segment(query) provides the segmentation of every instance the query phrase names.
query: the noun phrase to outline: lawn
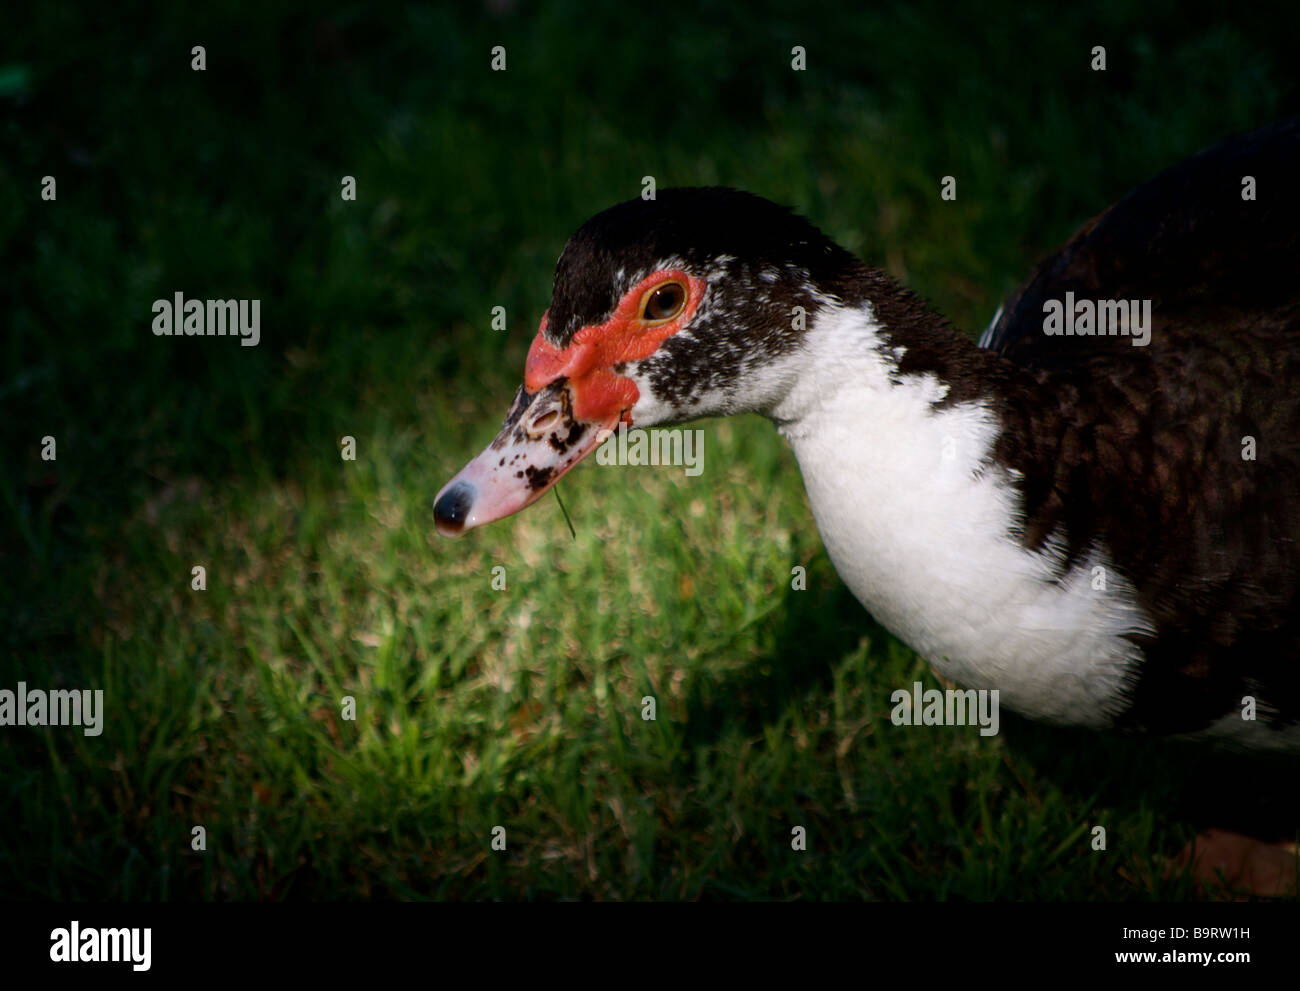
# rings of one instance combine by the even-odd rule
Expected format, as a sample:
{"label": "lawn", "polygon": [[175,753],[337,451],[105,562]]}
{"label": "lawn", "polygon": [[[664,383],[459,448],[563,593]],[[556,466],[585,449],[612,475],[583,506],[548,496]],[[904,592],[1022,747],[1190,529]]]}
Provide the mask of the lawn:
{"label": "lawn", "polygon": [[[1231,19],[1216,5],[1165,2],[1033,10],[1012,2],[881,7],[703,3],[687,13],[500,1],[379,13],[362,4],[292,15],[271,4],[227,3],[204,15],[140,4],[90,9],[37,5],[12,21],[0,73],[0,244],[6,324],[0,348],[0,599],[5,605],[0,687],[103,688],[104,732],[4,727],[0,759],[0,894],[9,899],[1189,899],[1193,884],[1164,865],[1200,827],[1278,822],[1274,769],[1156,744],[1051,729],[1004,716],[1000,735],[890,724],[890,692],[939,679],[852,600],[826,558],[790,450],[760,418],[705,423],[705,471],[583,465],[560,485],[576,536],[553,499],[454,542],[433,535],[432,496],[495,432],[518,382],[564,239],[592,213],[640,193],[641,185],[734,185],[795,207],[847,248],[889,271],[974,335],[1037,260],[1138,181],[1223,137],[1300,111],[1297,8]],[[261,342],[154,336],[150,304],[173,296],[261,299]],[[1093,45],[1107,47],[1107,71],[1089,69]],[[942,176],[957,177],[957,200],[939,199]],[[807,70],[790,69],[794,45],[806,48]],[[506,71],[490,70],[495,45],[506,47]],[[57,461],[41,459],[43,437],[56,438]],[[40,198],[45,175],[57,179],[57,200]]]}

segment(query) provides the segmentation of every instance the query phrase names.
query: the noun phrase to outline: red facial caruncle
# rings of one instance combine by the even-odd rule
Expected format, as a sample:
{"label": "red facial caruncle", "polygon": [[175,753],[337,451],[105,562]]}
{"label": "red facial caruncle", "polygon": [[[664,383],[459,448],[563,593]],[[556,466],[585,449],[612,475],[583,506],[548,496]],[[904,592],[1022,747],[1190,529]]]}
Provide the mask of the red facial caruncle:
{"label": "red facial caruncle", "polygon": [[[549,311],[544,315],[526,360],[525,388],[532,393],[561,377],[568,378],[574,397],[574,415],[580,420],[594,423],[624,417],[640,394],[633,381],[612,371],[615,364],[639,360],[650,356],[668,338],[690,322],[704,294],[705,281],[676,269],[655,271],[627,292],[612,315],[602,324],[580,328],[565,349],[556,348],[545,336]],[[662,318],[653,318],[654,313],[664,313]]]}

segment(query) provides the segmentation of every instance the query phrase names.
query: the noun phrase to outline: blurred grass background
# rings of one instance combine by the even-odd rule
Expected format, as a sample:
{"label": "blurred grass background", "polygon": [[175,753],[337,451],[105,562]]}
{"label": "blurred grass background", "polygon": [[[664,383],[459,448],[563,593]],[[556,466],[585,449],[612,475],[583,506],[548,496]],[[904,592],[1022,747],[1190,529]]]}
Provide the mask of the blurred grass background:
{"label": "blurred grass background", "polygon": [[[1204,146],[1299,110],[1295,4],[1230,13],[1210,3],[1043,5],[703,3],[684,8],[497,3],[293,11],[273,3],[217,3],[201,14],[163,5],[31,5],[9,23],[0,66],[0,294],[6,323],[0,359],[2,686],[105,688],[105,732],[4,728],[0,759],[0,890],[5,898],[124,899],[434,898],[1129,899],[1192,897],[1191,882],[1163,866],[1200,825],[1222,825],[1286,780],[1259,763],[1225,766],[1232,790],[1209,787],[1211,760],[1165,747],[1057,731],[1006,718],[995,741],[961,729],[894,729],[889,692],[935,676],[852,601],[825,558],[791,454],[761,419],[706,423],[706,472],[583,467],[561,485],[578,533],[572,540],[553,500],[456,543],[432,535],[431,496],[495,432],[519,377],[564,239],[590,214],[639,193],[642,175],[665,185],[731,184],[796,207],[846,247],[887,269],[973,334],[1037,260],[1134,184]],[[152,336],[150,303],[179,291],[192,298],[261,298],[262,344]],[[957,202],[938,200],[941,176],[958,177]],[[488,71],[492,46],[507,47],[507,72]],[[794,825],[809,829],[808,853],[790,851]],[[806,46],[808,71],[790,71],[791,46]],[[793,566],[809,568],[808,591],[790,591]],[[658,697],[658,721],[640,719],[642,695]],[[1108,828],[1108,851],[1090,851],[1092,826]],[[194,564],[208,568],[208,591],[189,589]],[[207,71],[190,71],[191,46],[206,46]],[[39,199],[43,175],[57,177],[57,202]],[[45,434],[57,438],[58,462],[38,458]],[[342,436],[357,437],[358,460],[340,461]],[[356,176],[357,202],[339,199],[342,176]],[[1107,46],[1107,72],[1088,69],[1096,44]],[[495,305],[507,307],[508,331],[489,329]],[[207,852],[189,849],[194,825],[207,829]],[[508,850],[489,850],[495,825],[507,828]],[[345,695],[357,698],[356,722],[339,718]]]}

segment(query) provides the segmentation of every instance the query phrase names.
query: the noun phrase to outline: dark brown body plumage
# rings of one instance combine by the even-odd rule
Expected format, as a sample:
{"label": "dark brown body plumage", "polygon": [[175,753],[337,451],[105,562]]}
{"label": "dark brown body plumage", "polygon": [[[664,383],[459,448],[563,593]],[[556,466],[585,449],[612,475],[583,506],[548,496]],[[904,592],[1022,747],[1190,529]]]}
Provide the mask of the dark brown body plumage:
{"label": "dark brown body plumage", "polygon": [[[1009,375],[1001,402],[1005,428],[998,459],[1025,473],[1026,544],[1039,547],[1053,532],[1067,540],[1071,561],[1098,540],[1105,543],[1157,626],[1156,636],[1140,640],[1146,657],[1127,721],[1136,727],[1165,732],[1191,731],[1240,709],[1245,694],[1261,700],[1260,718],[1280,727],[1300,721],[1300,191],[1300,119],[1235,138],[1185,161],[1138,188],[1084,227],[1009,300],[985,343],[1033,381]],[[1147,347],[1134,347],[1129,337],[1050,337],[1043,333],[1044,303],[1069,291],[1078,299],[1151,299],[1152,337]],[[1256,200],[1242,199],[1243,178],[1255,178]]]}

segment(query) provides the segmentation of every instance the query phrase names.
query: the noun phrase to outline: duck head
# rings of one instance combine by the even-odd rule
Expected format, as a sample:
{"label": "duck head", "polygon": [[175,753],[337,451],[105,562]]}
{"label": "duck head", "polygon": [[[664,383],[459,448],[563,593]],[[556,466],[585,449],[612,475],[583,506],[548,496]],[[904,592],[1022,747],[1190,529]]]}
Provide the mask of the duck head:
{"label": "duck head", "polygon": [[660,189],[655,200],[630,200],[596,215],[573,235],[558,258],[551,301],[528,353],[523,380],[497,437],[440,491],[434,503],[437,532],[449,537],[513,514],[533,503],[622,424],[638,427],[674,424],[699,417],[771,410],[793,383],[795,355],[818,310],[843,302],[863,266],[804,219],[758,196],[725,188]]}

